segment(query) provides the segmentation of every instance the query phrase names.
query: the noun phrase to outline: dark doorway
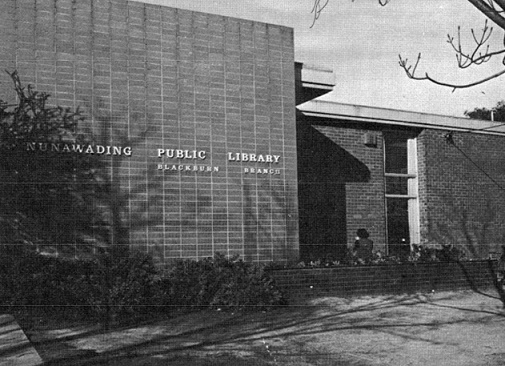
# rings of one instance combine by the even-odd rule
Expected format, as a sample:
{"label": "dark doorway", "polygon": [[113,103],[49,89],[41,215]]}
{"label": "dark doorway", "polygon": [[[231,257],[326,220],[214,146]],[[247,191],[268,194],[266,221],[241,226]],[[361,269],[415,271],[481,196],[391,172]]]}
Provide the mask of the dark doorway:
{"label": "dark doorway", "polygon": [[346,254],[347,240],[346,193],[346,182],[365,182],[370,180],[370,171],[364,164],[324,134],[320,132],[312,125],[299,120],[298,133],[299,220],[300,242],[300,258],[305,261],[324,259],[330,259],[340,260]]}

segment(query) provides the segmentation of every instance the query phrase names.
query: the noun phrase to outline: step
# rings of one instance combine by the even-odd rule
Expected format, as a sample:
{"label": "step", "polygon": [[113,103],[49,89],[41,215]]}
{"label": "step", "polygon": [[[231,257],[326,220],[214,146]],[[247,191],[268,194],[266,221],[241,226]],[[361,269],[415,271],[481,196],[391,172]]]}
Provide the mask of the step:
{"label": "step", "polygon": [[13,316],[9,315],[0,315],[0,366],[27,366],[42,365],[43,361],[35,349],[30,342],[21,328],[15,320]]}

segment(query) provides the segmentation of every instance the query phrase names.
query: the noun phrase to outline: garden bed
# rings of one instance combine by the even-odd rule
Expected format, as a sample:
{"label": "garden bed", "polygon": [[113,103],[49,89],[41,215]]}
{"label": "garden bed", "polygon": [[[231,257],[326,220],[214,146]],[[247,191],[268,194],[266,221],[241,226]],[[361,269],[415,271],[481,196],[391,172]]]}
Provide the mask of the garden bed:
{"label": "garden bed", "polygon": [[300,268],[270,269],[269,273],[281,290],[285,291],[291,300],[320,296],[347,296],[410,293],[466,289],[485,289],[493,286],[492,276],[489,269],[489,262],[485,260],[477,261],[410,263],[379,265],[347,266],[338,266],[323,268]]}

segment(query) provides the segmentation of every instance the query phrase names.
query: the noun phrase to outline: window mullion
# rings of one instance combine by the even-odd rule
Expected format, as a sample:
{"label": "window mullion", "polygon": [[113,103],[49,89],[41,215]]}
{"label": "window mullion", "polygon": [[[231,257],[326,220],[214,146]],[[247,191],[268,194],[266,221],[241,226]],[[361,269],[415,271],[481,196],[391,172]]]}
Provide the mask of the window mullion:
{"label": "window mullion", "polygon": [[412,174],[394,173],[385,173],[385,176],[388,177],[399,177],[412,178],[416,178],[417,176],[416,174]]}
{"label": "window mullion", "polygon": [[412,199],[417,199],[418,196],[416,195],[410,195],[392,194],[385,194],[385,197],[388,198],[395,198]]}

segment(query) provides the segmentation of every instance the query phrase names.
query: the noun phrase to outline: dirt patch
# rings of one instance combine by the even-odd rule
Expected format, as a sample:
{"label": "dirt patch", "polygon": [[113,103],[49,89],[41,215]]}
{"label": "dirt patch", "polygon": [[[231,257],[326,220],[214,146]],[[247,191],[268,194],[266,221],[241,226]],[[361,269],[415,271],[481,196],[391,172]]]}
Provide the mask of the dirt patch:
{"label": "dirt patch", "polygon": [[42,357],[48,364],[97,365],[179,365],[333,365],[445,365],[443,366],[505,365],[505,314],[496,296],[469,292],[446,292],[425,295],[383,296],[346,299],[340,298],[320,298],[265,313],[226,313],[214,311],[205,311],[126,328],[119,328],[106,332],[96,328],[57,329],[35,328],[27,333]]}

